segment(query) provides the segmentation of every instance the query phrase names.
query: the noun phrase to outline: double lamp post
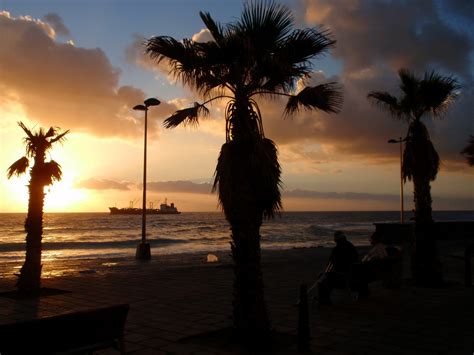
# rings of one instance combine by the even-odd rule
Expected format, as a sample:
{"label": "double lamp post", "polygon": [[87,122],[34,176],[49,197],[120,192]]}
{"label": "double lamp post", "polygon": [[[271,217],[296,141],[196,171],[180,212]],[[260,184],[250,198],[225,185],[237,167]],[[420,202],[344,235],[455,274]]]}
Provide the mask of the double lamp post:
{"label": "double lamp post", "polygon": [[144,157],[143,180],[143,186],[142,209],[142,236],[141,241],[138,245],[136,251],[136,259],[141,260],[149,260],[151,257],[150,245],[146,241],[146,185],[147,163],[147,116],[148,108],[152,106],[157,106],[161,103],[158,99],[154,98],[149,98],[144,101],[144,104],[140,104],[133,107],[134,110],[145,111],[144,141]]}

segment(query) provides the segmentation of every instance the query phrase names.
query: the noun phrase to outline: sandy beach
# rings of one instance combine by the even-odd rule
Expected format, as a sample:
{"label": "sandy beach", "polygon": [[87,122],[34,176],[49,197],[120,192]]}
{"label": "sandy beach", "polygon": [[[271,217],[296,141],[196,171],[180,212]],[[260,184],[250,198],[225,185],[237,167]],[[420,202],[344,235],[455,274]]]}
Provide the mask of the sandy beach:
{"label": "sandy beach", "polygon": [[[231,326],[232,278],[231,260],[227,252],[219,253],[220,263],[206,263],[206,254],[187,254],[156,257],[146,263],[122,259],[100,260],[76,260],[58,263],[45,262],[43,286],[69,291],[69,293],[41,298],[37,301],[27,300],[16,300],[0,297],[0,322],[5,323],[127,302],[131,306],[126,328],[127,352],[139,354],[239,353],[242,349],[225,348],[221,345],[192,340],[194,336]],[[462,263],[453,258],[450,263],[450,286],[439,290],[415,288],[406,282],[399,290],[384,289],[380,283],[371,284],[371,294],[368,300],[349,300],[344,294],[336,294],[336,305],[318,308],[313,304],[310,310],[312,349],[315,353],[342,354],[426,354],[431,353],[456,354],[471,354],[473,349],[474,319],[473,290],[462,285]],[[323,268],[331,248],[304,248],[287,250],[264,251],[262,255],[266,297],[274,329],[294,339],[297,327],[297,309],[294,304],[298,296],[298,288],[301,283],[313,283],[317,272]],[[5,277],[0,280],[0,291],[6,291],[14,289],[14,277]],[[295,343],[278,349],[277,353],[296,353]]]}

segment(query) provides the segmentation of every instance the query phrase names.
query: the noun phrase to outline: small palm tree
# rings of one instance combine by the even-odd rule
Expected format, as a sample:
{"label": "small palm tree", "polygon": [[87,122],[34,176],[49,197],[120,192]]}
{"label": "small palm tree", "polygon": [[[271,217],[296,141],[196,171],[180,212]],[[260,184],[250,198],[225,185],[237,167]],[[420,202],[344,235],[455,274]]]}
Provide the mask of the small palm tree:
{"label": "small palm tree", "polygon": [[470,166],[474,166],[474,136],[472,135],[471,135],[468,143],[464,149],[461,152],[465,157],[467,161]]}
{"label": "small palm tree", "polygon": [[9,167],[7,171],[8,178],[25,173],[30,165],[30,159],[35,160],[30,170],[28,213],[25,221],[26,241],[26,254],[25,261],[20,271],[17,286],[20,293],[31,295],[37,295],[40,290],[41,284],[41,264],[42,242],[43,225],[44,187],[49,185],[61,179],[62,173],[60,165],[53,160],[46,162],[46,154],[56,142],[62,142],[69,131],[61,132],[52,127],[46,132],[41,128],[34,133],[21,122],[17,123],[27,135],[24,139],[26,147],[26,155],[18,160]]}
{"label": "small palm tree", "polygon": [[414,275],[419,283],[435,283],[440,280],[441,275],[436,255],[435,241],[433,235],[432,203],[430,182],[435,180],[440,166],[439,156],[430,139],[428,131],[421,119],[426,116],[439,117],[453,101],[456,97],[459,86],[455,78],[442,76],[433,71],[425,74],[423,78],[418,77],[406,69],[402,69],[398,72],[401,83],[400,88],[403,94],[398,98],[386,92],[373,91],[368,94],[368,98],[380,105],[395,117],[406,121],[409,125],[407,134],[403,159],[402,171],[404,179],[412,180],[414,185],[415,222],[416,256]]}
{"label": "small palm tree", "polygon": [[233,317],[234,327],[242,340],[263,340],[269,335],[270,324],[264,300],[263,283],[260,262],[260,229],[263,219],[272,217],[281,209],[280,182],[280,170],[275,143],[264,136],[262,119],[256,99],[281,95],[289,98],[286,108],[286,114],[293,114],[301,108],[322,110],[328,112],[338,112],[342,102],[342,97],[337,84],[333,82],[305,88],[298,93],[294,93],[297,80],[308,77],[311,73],[312,59],[328,51],[336,43],[327,32],[317,28],[305,29],[294,29],[294,20],[289,8],[273,3],[247,3],[240,18],[235,23],[224,25],[217,23],[209,13],[200,13],[201,18],[213,38],[210,42],[200,43],[187,39],[180,41],[167,36],[160,36],[149,39],[146,44],[146,52],[157,61],[167,60],[171,66],[171,72],[185,84],[195,89],[203,97],[203,102],[176,112],[163,123],[168,129],[183,124],[197,124],[199,117],[210,115],[206,105],[216,100],[227,100],[227,107],[225,111],[226,143],[222,146],[215,173],[214,190],[218,191],[219,200],[231,228],[231,247],[234,264],[234,284]]}

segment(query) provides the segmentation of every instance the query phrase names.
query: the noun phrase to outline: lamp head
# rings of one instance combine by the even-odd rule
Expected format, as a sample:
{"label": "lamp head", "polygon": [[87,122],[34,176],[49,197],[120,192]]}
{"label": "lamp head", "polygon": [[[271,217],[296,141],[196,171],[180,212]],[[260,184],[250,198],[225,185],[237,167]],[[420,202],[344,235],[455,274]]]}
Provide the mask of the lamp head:
{"label": "lamp head", "polygon": [[389,141],[388,139],[388,143],[398,143],[400,142],[394,139],[390,139]]}
{"label": "lamp head", "polygon": [[149,98],[144,101],[146,107],[153,106],[157,106],[161,103],[158,99],[154,98]]}
{"label": "lamp head", "polygon": [[147,107],[143,105],[137,105],[133,107],[133,110],[146,111],[147,109]]}

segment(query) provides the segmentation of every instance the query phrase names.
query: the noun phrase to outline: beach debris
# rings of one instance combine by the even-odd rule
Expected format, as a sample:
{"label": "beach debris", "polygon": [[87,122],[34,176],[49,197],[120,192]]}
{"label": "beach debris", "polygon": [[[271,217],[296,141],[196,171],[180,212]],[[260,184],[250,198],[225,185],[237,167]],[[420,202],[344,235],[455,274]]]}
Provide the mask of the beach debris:
{"label": "beach debris", "polygon": [[109,267],[118,265],[118,263],[116,262],[105,262],[100,265],[105,266]]}
{"label": "beach debris", "polygon": [[207,257],[207,262],[210,263],[218,263],[219,261],[219,259],[217,255],[213,254],[208,254]]}

